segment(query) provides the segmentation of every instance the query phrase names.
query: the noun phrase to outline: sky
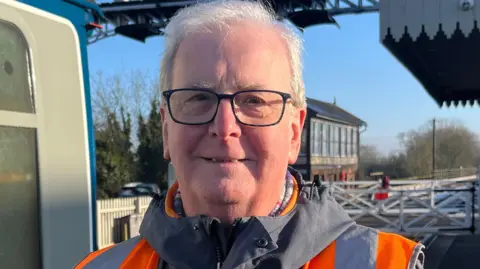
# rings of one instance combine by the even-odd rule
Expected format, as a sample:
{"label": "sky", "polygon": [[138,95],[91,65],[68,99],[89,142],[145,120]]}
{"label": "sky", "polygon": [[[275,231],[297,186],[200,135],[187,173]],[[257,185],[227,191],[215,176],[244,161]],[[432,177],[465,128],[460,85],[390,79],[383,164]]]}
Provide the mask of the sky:
{"label": "sky", "polygon": [[[471,130],[480,134],[480,107],[440,108],[411,74],[380,43],[378,14],[346,15],[335,17],[340,27],[332,25],[322,25],[306,28],[303,34],[304,42],[304,77],[307,97],[332,102],[335,98],[338,105],[367,122],[368,128],[361,136],[361,143],[376,145],[381,152],[386,153],[397,150],[399,146],[396,137],[398,133],[417,128],[433,118],[444,118],[460,120]],[[113,74],[133,69],[154,72],[158,70],[163,48],[163,37],[150,38],[144,44],[118,35],[89,45],[89,64],[91,75],[100,70],[106,74]]]}

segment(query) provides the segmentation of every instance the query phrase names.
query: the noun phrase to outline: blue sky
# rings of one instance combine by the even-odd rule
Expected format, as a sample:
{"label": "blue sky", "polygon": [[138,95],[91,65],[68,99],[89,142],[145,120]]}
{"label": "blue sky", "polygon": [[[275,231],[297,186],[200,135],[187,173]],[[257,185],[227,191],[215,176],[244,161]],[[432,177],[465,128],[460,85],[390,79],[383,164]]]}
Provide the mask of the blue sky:
{"label": "blue sky", "polygon": [[[332,102],[335,96],[338,105],[356,115],[368,123],[368,128],[361,138],[362,143],[375,144],[384,153],[398,148],[396,135],[401,132],[416,128],[435,117],[461,120],[470,129],[480,134],[480,107],[440,108],[428,95],[419,83],[380,43],[378,13],[335,17],[341,27],[326,25],[307,28],[303,34],[305,41],[304,74],[307,96],[313,98]],[[163,51],[163,37],[150,38],[145,44],[119,36],[97,42],[89,46],[89,65],[92,74],[99,70],[109,74],[132,69],[154,71],[158,70],[160,58]]]}

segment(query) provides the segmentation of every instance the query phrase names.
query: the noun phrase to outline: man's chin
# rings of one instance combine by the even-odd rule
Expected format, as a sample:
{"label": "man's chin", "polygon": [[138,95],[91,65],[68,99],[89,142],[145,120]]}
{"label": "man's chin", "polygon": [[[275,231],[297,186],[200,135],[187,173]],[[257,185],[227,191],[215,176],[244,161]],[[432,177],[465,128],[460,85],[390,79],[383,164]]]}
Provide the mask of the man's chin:
{"label": "man's chin", "polygon": [[236,219],[240,217],[246,217],[245,207],[238,202],[230,201],[219,202],[218,200],[213,203],[209,203],[207,204],[203,215],[205,215],[219,219],[222,222],[228,223],[232,223]]}
{"label": "man's chin", "polygon": [[237,206],[240,202],[243,199],[237,194],[220,192],[222,193],[210,193],[205,195],[206,203],[211,206],[220,208]]}

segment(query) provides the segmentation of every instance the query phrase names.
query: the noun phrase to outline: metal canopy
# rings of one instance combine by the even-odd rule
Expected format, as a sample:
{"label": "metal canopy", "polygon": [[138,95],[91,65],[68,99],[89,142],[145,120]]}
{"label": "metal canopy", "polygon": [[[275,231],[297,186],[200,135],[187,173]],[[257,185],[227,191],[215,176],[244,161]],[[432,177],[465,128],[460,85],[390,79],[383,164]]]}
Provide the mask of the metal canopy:
{"label": "metal canopy", "polygon": [[[98,4],[107,19],[98,22],[104,29],[95,29],[89,39],[89,44],[93,43],[102,39],[118,34],[143,42],[149,37],[163,35],[163,29],[170,19],[180,8],[197,3],[198,1],[186,0],[188,1],[117,1],[110,3]],[[375,12],[379,10],[379,0],[315,0],[311,1],[303,0],[290,1],[278,0],[271,2],[278,15],[289,20],[295,25],[302,29],[310,26],[327,23],[335,23],[333,16],[345,14],[356,14],[368,12]]]}

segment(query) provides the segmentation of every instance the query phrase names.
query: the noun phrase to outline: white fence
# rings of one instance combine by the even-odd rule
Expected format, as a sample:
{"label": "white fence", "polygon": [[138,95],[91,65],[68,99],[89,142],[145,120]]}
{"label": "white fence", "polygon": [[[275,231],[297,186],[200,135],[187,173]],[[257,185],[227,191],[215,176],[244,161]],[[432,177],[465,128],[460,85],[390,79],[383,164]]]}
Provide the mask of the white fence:
{"label": "white fence", "polygon": [[[466,229],[472,225],[471,216],[479,213],[478,197],[479,193],[477,190],[477,199],[472,199],[471,192],[459,190],[450,191],[453,195],[443,202],[435,203],[434,198],[440,189],[453,189],[463,184],[467,189],[477,177],[473,176],[452,179],[434,180],[408,180],[402,181],[392,180],[389,199],[378,203],[372,199],[372,195],[377,192],[378,182],[374,181],[344,182],[334,182],[329,185],[329,190],[336,199],[345,209],[349,215],[360,223],[383,230],[410,233],[434,232],[449,228]],[[132,198],[121,198],[102,200],[97,200],[97,239],[98,247],[102,248],[114,244],[118,236],[114,228],[116,220],[131,215],[139,215],[143,216],[151,200],[151,197],[136,197]],[[477,204],[472,207],[472,200]],[[476,220],[480,219],[477,215]]]}
{"label": "white fence", "polygon": [[97,243],[99,249],[106,247],[115,243],[115,228],[114,230],[115,220],[124,217],[135,214],[143,215],[147,209],[152,198],[148,197],[117,198],[115,199],[97,200]]}

